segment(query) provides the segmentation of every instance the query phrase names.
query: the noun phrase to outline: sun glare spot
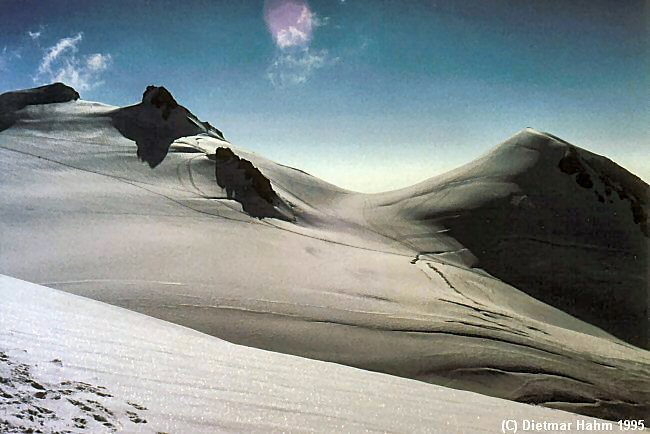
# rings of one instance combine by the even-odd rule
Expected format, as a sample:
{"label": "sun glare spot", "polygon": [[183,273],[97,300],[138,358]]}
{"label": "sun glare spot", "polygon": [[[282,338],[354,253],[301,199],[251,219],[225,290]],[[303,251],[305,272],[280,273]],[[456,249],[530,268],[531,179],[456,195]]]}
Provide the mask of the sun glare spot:
{"label": "sun glare spot", "polygon": [[264,7],[264,16],[267,27],[272,36],[275,43],[281,49],[306,46],[310,42],[313,28],[312,15],[311,11],[307,3],[301,0],[266,0]]}

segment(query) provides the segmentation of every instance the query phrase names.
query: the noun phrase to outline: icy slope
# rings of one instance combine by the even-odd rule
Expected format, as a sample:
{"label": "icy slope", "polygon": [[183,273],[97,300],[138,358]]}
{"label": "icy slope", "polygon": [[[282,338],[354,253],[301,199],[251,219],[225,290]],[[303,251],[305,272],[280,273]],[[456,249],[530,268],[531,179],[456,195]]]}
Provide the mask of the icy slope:
{"label": "icy slope", "polygon": [[393,226],[396,221],[401,226],[392,228],[392,236],[409,241],[422,253],[447,250],[433,237],[414,239],[410,232],[422,233],[443,231],[472,253],[465,252],[464,264],[478,267],[540,300],[562,309],[627,341],[646,348],[649,344],[650,261],[647,205],[650,200],[650,190],[647,184],[611,161],[571,145],[552,136],[528,129],[512,137],[484,157],[453,172],[401,191],[378,195],[373,198],[373,210],[368,212],[376,226]]}
{"label": "icy slope", "polygon": [[111,306],[0,275],[0,416],[0,429],[4,432],[24,432],[28,429],[67,432],[246,432],[498,432],[504,419],[570,424],[604,422],[563,412],[525,405],[357,369],[239,346],[178,326]]}
{"label": "icy slope", "polygon": [[[337,188],[300,171],[279,165],[205,133],[173,141],[165,159],[153,171],[137,159],[137,146],[114,128],[115,107],[81,101],[25,107],[12,127],[0,133],[0,183],[3,193],[0,203],[0,272],[111,303],[199,330],[230,341],[486,393],[501,397],[610,418],[645,418],[650,411],[650,353],[623,343],[604,331],[527,295],[528,288],[514,287],[473,267],[481,253],[451,230],[450,215],[471,217],[472,205],[519,188],[513,181],[477,176],[486,182],[454,182],[465,174],[486,172],[505,179],[527,164],[528,156],[510,161],[491,157],[412,189],[379,195],[361,195]],[[272,209],[292,212],[286,220],[251,217],[218,183],[217,151],[225,147],[257,169],[280,201]],[[571,177],[555,165],[552,173],[567,179]],[[267,188],[260,182],[251,197]],[[480,227],[489,232],[494,228],[480,221]]]}

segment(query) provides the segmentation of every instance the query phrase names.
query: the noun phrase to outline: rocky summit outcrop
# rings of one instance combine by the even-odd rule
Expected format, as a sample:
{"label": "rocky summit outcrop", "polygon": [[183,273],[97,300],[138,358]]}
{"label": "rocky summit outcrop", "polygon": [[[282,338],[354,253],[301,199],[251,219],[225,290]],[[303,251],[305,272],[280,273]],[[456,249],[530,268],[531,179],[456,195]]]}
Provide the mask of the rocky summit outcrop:
{"label": "rocky summit outcrop", "polygon": [[[597,157],[581,154],[577,148],[567,143],[567,149],[563,157],[558,164],[558,168],[567,175],[575,175],[575,180],[578,185],[594,192],[596,199],[601,203],[613,204],[615,199],[629,203],[631,219],[645,237],[650,239],[650,224],[647,207],[650,199],[647,184],[639,178],[630,173],[610,160],[603,157]],[[591,173],[595,174],[603,185],[600,189],[594,185]]]}
{"label": "rocky summit outcrop", "polygon": [[153,168],[160,164],[166,156],[172,142],[180,137],[207,134],[224,141],[223,133],[208,123],[201,121],[187,109],[179,104],[165,87],[148,86],[143,95],[141,103],[119,109],[113,112],[111,116],[114,125],[122,135],[136,142],[138,148],[137,153],[139,158]]}
{"label": "rocky summit outcrop", "polygon": [[58,82],[52,84],[34,88],[14,91],[0,94],[0,131],[11,127],[17,119],[16,112],[24,108],[29,105],[34,105],[66,102],[76,100],[80,98],[79,93],[74,89],[62,83]]}

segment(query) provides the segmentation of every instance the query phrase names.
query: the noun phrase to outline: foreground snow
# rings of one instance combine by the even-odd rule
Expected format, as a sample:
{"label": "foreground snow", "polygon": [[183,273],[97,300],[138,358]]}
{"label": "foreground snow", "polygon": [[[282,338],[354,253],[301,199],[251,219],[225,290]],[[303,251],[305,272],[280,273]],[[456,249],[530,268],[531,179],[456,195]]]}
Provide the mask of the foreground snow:
{"label": "foreground snow", "polygon": [[23,432],[29,428],[51,431],[200,433],[205,432],[490,432],[500,432],[503,419],[532,420],[539,422],[576,424],[579,419],[590,424],[596,420],[555,410],[531,406],[343,366],[239,346],[169,323],[105,304],[0,275],[0,431],[5,432]]}

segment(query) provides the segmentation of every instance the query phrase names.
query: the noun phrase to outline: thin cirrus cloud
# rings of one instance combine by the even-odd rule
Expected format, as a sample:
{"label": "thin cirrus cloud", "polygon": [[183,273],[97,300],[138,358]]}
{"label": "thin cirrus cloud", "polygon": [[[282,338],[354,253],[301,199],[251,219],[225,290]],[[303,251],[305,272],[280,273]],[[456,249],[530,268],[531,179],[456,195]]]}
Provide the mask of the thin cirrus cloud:
{"label": "thin cirrus cloud", "polygon": [[28,31],[27,33],[30,38],[35,41],[39,39],[42,33],[40,32],[42,31],[31,32],[33,31]]}
{"label": "thin cirrus cloud", "polygon": [[22,57],[21,54],[20,49],[11,49],[5,45],[0,52],[0,72],[4,72],[9,71],[10,65],[15,59],[19,59]]}
{"label": "thin cirrus cloud", "polygon": [[89,90],[102,84],[101,75],[111,66],[112,58],[110,54],[95,53],[88,55],[79,56],[79,46],[83,39],[83,33],[80,32],[73,36],[60,39],[57,43],[46,49],[43,57],[33,78],[35,82],[62,82],[79,90]]}
{"label": "thin cirrus cloud", "polygon": [[298,85],[306,82],[314,71],[326,65],[330,60],[326,50],[316,51],[308,49],[303,49],[298,51],[287,53],[283,52],[277,53],[267,72],[267,77],[275,87],[284,87],[290,85]]}
{"label": "thin cirrus cloud", "polygon": [[319,27],[326,25],[328,19],[322,19],[312,12],[306,2],[302,0],[266,0],[264,7],[264,17],[267,27],[277,48],[273,61],[267,70],[267,77],[274,87],[280,88],[305,83],[316,70],[336,61],[336,59],[331,59],[327,50],[315,50],[310,47],[314,31]]}
{"label": "thin cirrus cloud", "polygon": [[5,46],[1,52],[0,50],[0,72],[3,72],[7,70],[7,63],[6,48]]}

